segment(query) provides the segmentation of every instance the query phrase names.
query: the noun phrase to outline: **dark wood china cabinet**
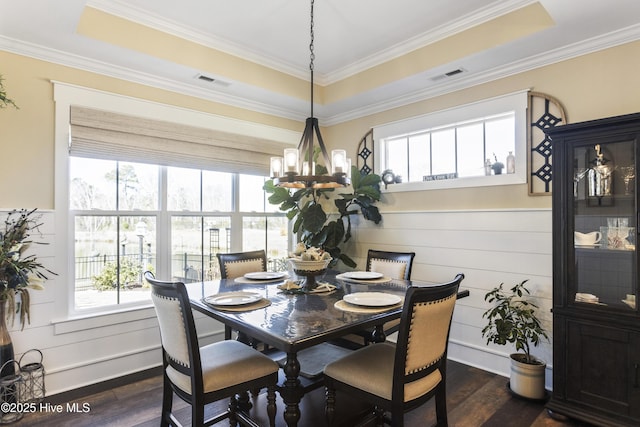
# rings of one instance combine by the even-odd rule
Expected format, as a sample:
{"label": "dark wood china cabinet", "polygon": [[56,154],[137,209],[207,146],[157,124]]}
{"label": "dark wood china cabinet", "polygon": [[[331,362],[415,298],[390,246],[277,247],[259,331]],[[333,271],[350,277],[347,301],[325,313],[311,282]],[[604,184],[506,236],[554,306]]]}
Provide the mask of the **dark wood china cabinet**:
{"label": "dark wood china cabinet", "polygon": [[640,426],[640,313],[636,304],[638,293],[638,225],[639,221],[638,190],[635,177],[639,163],[640,113],[555,127],[547,131],[553,148],[553,394],[547,406],[550,412],[604,426]]}

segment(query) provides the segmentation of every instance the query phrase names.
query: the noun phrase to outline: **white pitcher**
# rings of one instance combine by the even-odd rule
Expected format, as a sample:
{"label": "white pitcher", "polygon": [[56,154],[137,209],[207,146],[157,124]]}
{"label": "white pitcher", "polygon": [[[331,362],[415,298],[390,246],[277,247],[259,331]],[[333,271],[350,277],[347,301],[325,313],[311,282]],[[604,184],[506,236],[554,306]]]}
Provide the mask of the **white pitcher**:
{"label": "white pitcher", "polygon": [[575,230],[574,235],[575,244],[584,246],[597,244],[601,239],[601,234],[599,231],[595,231],[587,233],[582,233]]}

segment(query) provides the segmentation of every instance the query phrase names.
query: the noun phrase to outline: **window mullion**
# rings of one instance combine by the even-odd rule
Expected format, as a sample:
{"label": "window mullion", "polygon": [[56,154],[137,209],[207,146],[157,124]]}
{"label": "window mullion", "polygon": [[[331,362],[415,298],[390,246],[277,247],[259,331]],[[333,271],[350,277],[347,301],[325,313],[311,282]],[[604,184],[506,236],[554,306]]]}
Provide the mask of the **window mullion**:
{"label": "window mullion", "polygon": [[239,210],[239,201],[240,187],[239,183],[240,179],[238,174],[233,174],[232,185],[233,188],[232,193],[233,194],[232,201],[231,223],[230,225],[231,233],[230,252],[237,252],[242,251],[243,233],[243,216]]}
{"label": "window mullion", "polygon": [[205,244],[204,240],[205,228],[204,205],[204,172],[200,169],[199,180],[199,207],[201,215],[200,216],[200,263],[201,267],[200,276],[200,280],[204,280],[205,264]]}
{"label": "window mullion", "polygon": [[430,132],[428,133],[429,137],[429,143],[428,141],[429,147],[429,169],[428,173],[429,175],[433,174],[433,162],[434,158],[433,153],[433,138],[432,140],[433,134],[434,133]]}
{"label": "window mullion", "polygon": [[405,143],[406,151],[406,160],[407,158],[406,164],[407,176],[403,178],[408,181],[410,176],[411,176],[410,155],[410,145],[409,140],[410,142],[410,138],[408,135],[406,138],[406,145]]}
{"label": "window mullion", "polygon": [[455,171],[457,177],[457,175],[459,170],[458,159],[458,153],[459,155],[458,146],[458,126],[454,127],[454,153]]}
{"label": "window mullion", "polygon": [[156,268],[158,277],[169,277],[171,274],[170,268],[171,250],[172,245],[171,236],[171,216],[168,212],[168,190],[167,167],[163,166],[159,168],[160,177],[159,182],[159,215],[156,233],[156,253],[157,259]]}
{"label": "window mullion", "polygon": [[483,161],[486,159],[490,159],[489,154],[487,151],[486,136],[486,121],[483,121],[482,124],[482,139],[484,156]]}

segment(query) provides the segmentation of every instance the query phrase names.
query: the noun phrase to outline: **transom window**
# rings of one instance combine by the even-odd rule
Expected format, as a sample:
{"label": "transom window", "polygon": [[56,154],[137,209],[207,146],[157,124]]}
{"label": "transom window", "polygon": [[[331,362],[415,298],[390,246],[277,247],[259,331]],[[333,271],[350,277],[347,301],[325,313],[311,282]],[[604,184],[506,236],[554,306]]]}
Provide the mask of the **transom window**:
{"label": "transom window", "polygon": [[[426,130],[412,134],[387,139],[383,140],[384,154],[384,169],[390,169],[397,175],[410,182],[442,178],[466,177],[489,175],[493,172],[490,167],[487,171],[486,166],[499,161],[506,167],[507,159],[515,150],[515,112],[508,112],[504,114]],[[505,170],[505,173],[515,173],[515,165],[513,169]]]}
{"label": "transom window", "polygon": [[408,191],[435,188],[469,187],[489,185],[499,185],[526,182],[526,91],[455,108],[376,127],[374,133],[376,152],[380,154],[376,160],[376,171],[381,174],[388,171],[395,179],[395,184],[388,186],[387,191]]}

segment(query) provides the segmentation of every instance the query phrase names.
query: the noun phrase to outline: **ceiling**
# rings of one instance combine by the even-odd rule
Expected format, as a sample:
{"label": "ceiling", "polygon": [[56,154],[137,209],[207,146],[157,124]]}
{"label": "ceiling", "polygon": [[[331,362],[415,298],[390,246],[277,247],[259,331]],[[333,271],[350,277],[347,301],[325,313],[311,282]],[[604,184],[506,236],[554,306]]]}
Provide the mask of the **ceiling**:
{"label": "ceiling", "polygon": [[[329,125],[492,80],[609,47],[640,39],[640,0],[392,0],[316,0],[314,10],[316,107],[314,112],[322,125]],[[180,0],[32,0],[26,1],[0,0],[0,49],[98,73],[299,121],[309,115],[310,3],[303,0]],[[197,78],[199,74],[215,79],[211,83]],[[453,70],[462,70],[457,75],[445,76]]]}

